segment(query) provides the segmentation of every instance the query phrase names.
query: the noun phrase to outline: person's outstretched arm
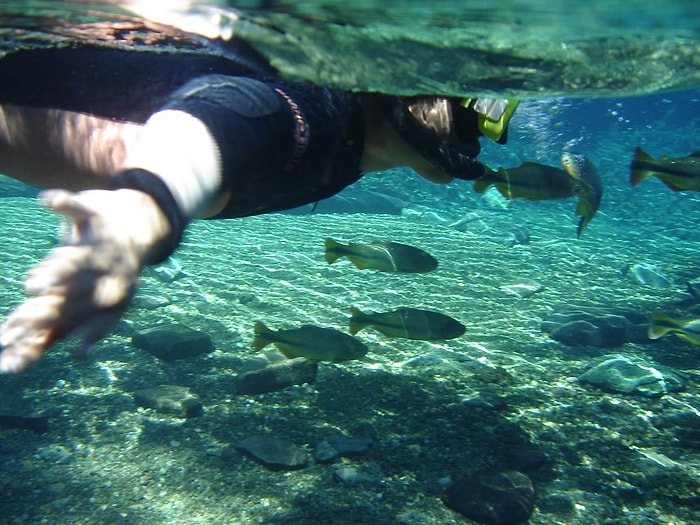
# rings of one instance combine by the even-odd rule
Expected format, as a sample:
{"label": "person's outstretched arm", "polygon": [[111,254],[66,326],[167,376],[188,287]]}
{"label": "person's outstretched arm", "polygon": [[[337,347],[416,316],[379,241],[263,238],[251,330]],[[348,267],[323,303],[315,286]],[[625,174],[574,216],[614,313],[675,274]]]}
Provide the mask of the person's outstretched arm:
{"label": "person's outstretched arm", "polygon": [[[127,306],[142,266],[165,259],[178,245],[187,223],[194,217],[238,217],[269,212],[313,202],[329,196],[358,179],[363,140],[363,115],[353,95],[306,85],[279,84],[243,77],[214,74],[195,78],[171,94],[168,103],[135,132],[122,162],[100,180],[100,189],[70,193],[63,191],[46,193],[44,199],[49,206],[66,215],[73,224],[72,233],[28,276],[27,289],[32,296],[9,316],[0,330],[0,372],[16,372],[36,361],[53,342],[72,331],[83,332],[85,347],[104,336]],[[69,142],[67,150],[87,146]],[[104,150],[97,158],[102,159],[110,153]]]}
{"label": "person's outstretched arm", "polygon": [[44,203],[68,218],[70,226],[60,246],[54,249],[27,277],[26,290],[31,296],[8,317],[0,329],[0,372],[8,373],[21,371],[39,359],[52,343],[71,332],[78,332],[83,338],[82,352],[110,331],[128,305],[143,266],[164,259],[177,247],[187,222],[202,213],[215,197],[221,178],[218,146],[201,120],[183,112],[167,110],[155,114],[145,125],[138,142],[127,158],[122,170],[111,179],[112,189],[95,189],[74,193],[62,190],[47,190],[40,195]]}

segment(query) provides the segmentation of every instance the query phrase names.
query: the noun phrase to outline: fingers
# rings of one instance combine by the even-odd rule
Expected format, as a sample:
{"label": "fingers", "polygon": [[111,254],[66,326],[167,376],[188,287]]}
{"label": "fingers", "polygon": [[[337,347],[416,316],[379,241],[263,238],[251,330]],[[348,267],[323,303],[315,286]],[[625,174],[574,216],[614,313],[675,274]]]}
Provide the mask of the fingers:
{"label": "fingers", "polygon": [[83,219],[94,213],[93,209],[85,204],[78,194],[62,190],[54,189],[40,192],[39,196],[43,204],[58,212],[69,216],[75,219]]}
{"label": "fingers", "polygon": [[70,234],[66,240],[69,242],[79,242],[90,233],[91,227],[90,222],[95,220],[97,216],[95,208],[90,206],[82,199],[80,195],[63,190],[46,190],[39,194],[43,204],[51,209],[68,217],[72,222],[72,226]]}
{"label": "fingers", "polygon": [[118,307],[93,314],[94,308],[82,309],[71,303],[72,321],[67,321],[63,298],[54,296],[49,298],[41,296],[29,299],[7,319],[1,330],[0,344],[2,348],[0,355],[0,373],[16,373],[24,370],[39,360],[51,344],[78,327],[83,335],[83,341],[79,352],[85,354],[90,346],[110,332],[122,314],[127,303],[124,303]]}
{"label": "fingers", "polygon": [[14,372],[22,370],[38,359],[53,342],[75,330],[84,333],[87,345],[107,334],[126,307],[133,294],[143,262],[163,241],[170,233],[168,221],[153,199],[141,192],[133,190],[89,190],[75,194],[61,190],[49,190],[39,194],[45,205],[67,216],[73,227],[73,234],[59,247],[53,249],[45,259],[29,273],[25,289],[33,296],[12,313],[0,329],[0,372]]}
{"label": "fingers", "polygon": [[0,355],[0,372],[9,373],[21,371],[40,358],[45,348],[49,346],[55,337],[54,324],[59,315],[63,299],[57,296],[39,296],[27,301],[6,320],[1,330],[0,343],[3,349]]}
{"label": "fingers", "polygon": [[[0,355],[0,373],[16,373],[24,370],[40,358],[50,339],[50,333],[45,330],[41,331],[35,331],[27,335],[16,344],[6,346],[4,342],[2,343],[3,349]],[[3,333],[3,340],[5,339]]]}
{"label": "fingers", "polygon": [[[91,248],[87,246],[66,246],[53,249],[47,257],[37,266],[30,271],[25,282],[25,288],[30,294],[37,295],[62,286],[66,286],[81,269],[86,267],[91,255]],[[89,287],[90,283],[83,279],[85,288]],[[74,292],[79,293],[80,291],[77,286]]]}

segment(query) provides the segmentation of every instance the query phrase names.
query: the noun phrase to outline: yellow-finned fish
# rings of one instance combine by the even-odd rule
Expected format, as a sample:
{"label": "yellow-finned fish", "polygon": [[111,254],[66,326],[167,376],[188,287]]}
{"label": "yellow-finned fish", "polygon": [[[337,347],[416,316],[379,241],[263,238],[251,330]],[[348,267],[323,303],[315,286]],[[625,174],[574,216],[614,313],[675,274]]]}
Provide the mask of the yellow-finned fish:
{"label": "yellow-finned fish", "polygon": [[325,259],[330,264],[334,263],[338,258],[345,256],[359,269],[374,269],[385,272],[420,273],[425,273],[435,270],[438,265],[437,259],[421,249],[408,245],[392,242],[375,241],[369,244],[351,243],[344,245],[331,238],[325,238]]}
{"label": "yellow-finned fish", "polygon": [[449,316],[438,312],[402,307],[390,312],[366,314],[353,306],[350,310],[351,314],[349,332],[355,334],[366,326],[370,326],[386,336],[420,340],[441,340],[455,338],[465,334],[465,326]]}
{"label": "yellow-finned fish", "polygon": [[658,160],[651,157],[641,147],[636,147],[633,161],[630,166],[631,172],[630,182],[633,187],[650,177],[655,176],[674,191],[700,191],[700,152],[696,151],[685,157],[674,158],[663,156]]}
{"label": "yellow-finned fish", "polygon": [[561,157],[563,169],[528,161],[522,163],[519,167],[506,169],[502,167],[496,171],[486,168],[485,174],[474,183],[474,190],[478,193],[483,193],[490,185],[494,185],[502,195],[508,199],[521,198],[528,200],[543,200],[564,199],[577,195],[578,199],[576,214],[581,216],[577,230],[578,238],[597,211],[603,195],[602,181],[594,165],[584,156],[566,152]]}
{"label": "yellow-finned fish", "polygon": [[254,338],[250,347],[259,350],[270,344],[274,344],[286,358],[304,357],[310,360],[336,362],[361,358],[367,353],[368,347],[356,338],[332,328],[323,328],[311,325],[304,325],[298,328],[274,331],[268,328],[264,323],[257,321],[254,326]]}
{"label": "yellow-finned fish", "polygon": [[602,181],[598,172],[594,165],[585,156],[566,152],[562,154],[562,164],[566,172],[578,181],[575,191],[578,196],[579,201],[576,209],[576,214],[581,216],[577,230],[577,237],[580,237],[585,227],[591,220],[599,208],[603,193],[603,186]]}
{"label": "yellow-finned fish", "polygon": [[548,200],[569,198],[575,194],[577,180],[562,169],[525,160],[520,166],[508,169],[501,167],[496,171],[486,168],[484,175],[474,182],[473,189],[478,193],[483,193],[492,184],[506,199],[522,198],[526,200]]}
{"label": "yellow-finned fish", "polygon": [[652,321],[648,333],[649,339],[657,339],[669,333],[673,333],[680,338],[694,345],[700,345],[700,318],[688,319],[675,319],[661,312],[655,312],[652,317]]}

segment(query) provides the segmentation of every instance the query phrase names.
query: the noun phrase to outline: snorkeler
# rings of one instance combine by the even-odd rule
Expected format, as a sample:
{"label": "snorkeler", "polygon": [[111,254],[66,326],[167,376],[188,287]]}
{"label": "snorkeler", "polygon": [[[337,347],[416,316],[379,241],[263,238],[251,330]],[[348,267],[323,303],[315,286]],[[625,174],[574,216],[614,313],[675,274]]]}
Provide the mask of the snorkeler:
{"label": "snorkeler", "polygon": [[485,172],[477,158],[481,134],[504,143],[507,121],[513,105],[485,104],[495,117],[475,107],[476,101],[431,96],[407,98],[374,94],[358,94],[284,81],[251,49],[239,41],[239,61],[165,52],[136,52],[81,44],[64,48],[19,50],[0,57],[0,172],[41,188],[55,188],[40,194],[46,205],[71,219],[71,231],[27,277],[26,289],[31,296],[10,315],[1,327],[0,372],[18,372],[35,362],[52,343],[74,331],[83,337],[83,351],[109,332],[131,301],[142,266],[162,261],[177,248],[187,224],[195,218],[230,218],[265,213],[311,203],[333,195],[359,179],[364,172],[406,165],[433,182],[445,183],[455,178],[475,180]]}

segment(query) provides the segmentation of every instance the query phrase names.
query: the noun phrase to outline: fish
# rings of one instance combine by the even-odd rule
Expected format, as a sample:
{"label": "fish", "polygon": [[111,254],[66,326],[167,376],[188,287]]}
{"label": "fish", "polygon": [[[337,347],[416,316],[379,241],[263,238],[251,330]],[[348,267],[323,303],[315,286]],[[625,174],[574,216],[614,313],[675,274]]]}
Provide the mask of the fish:
{"label": "fish", "polygon": [[325,260],[331,265],[339,258],[345,256],[359,269],[373,269],[384,272],[419,273],[426,273],[435,270],[438,265],[438,260],[428,253],[418,248],[404,244],[386,241],[375,241],[369,244],[351,243],[344,245],[331,238],[325,238]]}
{"label": "fish", "polygon": [[561,161],[565,171],[573,178],[577,181],[575,191],[579,199],[575,214],[581,216],[577,229],[577,237],[580,237],[586,225],[590,222],[600,206],[603,194],[603,185],[602,180],[596,168],[590,160],[584,156],[568,152],[563,152]]}
{"label": "fish", "polygon": [[570,198],[575,195],[577,180],[563,169],[525,160],[520,166],[508,169],[501,167],[496,171],[486,167],[484,175],[474,182],[473,188],[476,193],[484,193],[489,186],[493,185],[502,195],[508,199],[520,198],[533,201]]}
{"label": "fish", "polygon": [[508,169],[501,167],[496,171],[486,167],[485,174],[475,182],[473,188],[478,193],[483,193],[491,184],[507,199],[521,198],[529,201],[564,199],[575,196],[579,199],[575,215],[581,215],[577,230],[577,238],[598,210],[603,194],[602,181],[595,166],[584,156],[566,152],[561,157],[563,169],[530,161],[523,162],[520,166]]}
{"label": "fish", "polygon": [[658,160],[653,158],[640,147],[636,147],[633,160],[630,165],[630,182],[633,187],[655,175],[666,185],[674,191],[700,191],[700,151],[692,152],[688,157],[678,157],[674,158],[663,156]]}
{"label": "fish", "polygon": [[648,331],[648,335],[650,339],[657,339],[669,333],[674,333],[676,336],[689,343],[700,346],[700,318],[686,319],[676,319],[661,312],[655,312],[652,316],[652,321]]}
{"label": "fish", "polygon": [[290,359],[298,357],[302,357],[315,361],[324,361],[337,362],[362,358],[368,351],[368,347],[358,339],[333,328],[324,328],[311,325],[304,325],[298,328],[274,331],[270,329],[261,321],[257,321],[254,325],[254,338],[250,346],[256,350],[260,350],[270,344],[274,344],[284,356]]}
{"label": "fish", "polygon": [[433,311],[402,307],[392,311],[380,313],[365,313],[353,306],[350,310],[351,314],[349,332],[353,335],[368,326],[387,336],[419,340],[444,340],[459,337],[465,333],[466,329],[464,325],[447,315]]}

